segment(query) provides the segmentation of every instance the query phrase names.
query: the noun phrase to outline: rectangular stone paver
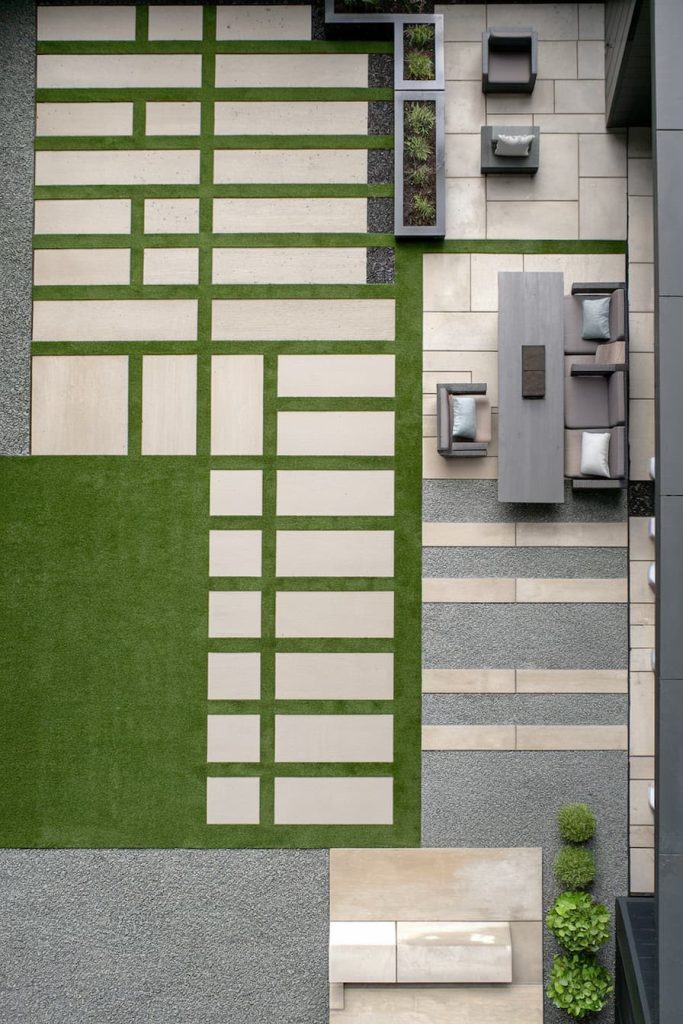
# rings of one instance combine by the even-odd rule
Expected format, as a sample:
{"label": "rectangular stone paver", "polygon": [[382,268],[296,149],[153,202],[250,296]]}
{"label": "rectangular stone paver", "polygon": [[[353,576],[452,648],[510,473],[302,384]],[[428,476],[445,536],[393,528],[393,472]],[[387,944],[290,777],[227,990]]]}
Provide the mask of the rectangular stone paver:
{"label": "rectangular stone paver", "polygon": [[213,248],[212,264],[213,284],[365,284],[367,273],[367,251],[364,247],[346,248],[339,247],[327,248],[319,247],[243,248]]}
{"label": "rectangular stone paver", "polygon": [[394,574],[394,531],[373,531],[367,530],[333,531],[298,530],[294,531],[278,531],[276,535],[276,575],[287,577],[327,576],[334,577],[388,577]]}
{"label": "rectangular stone paver", "polygon": [[516,686],[518,692],[534,693],[628,693],[628,672],[618,670],[566,670],[516,669]]}
{"label": "rectangular stone paver", "polygon": [[577,4],[572,2],[547,4],[541,3],[512,3],[490,4],[487,8],[487,24],[489,28],[499,26],[512,27],[527,27],[531,24],[537,32],[540,40],[575,40],[578,36],[578,21]]}
{"label": "rectangular stone paver", "polygon": [[141,450],[143,455],[196,455],[197,387],[197,357],[193,355],[170,356],[143,356],[142,397],[142,427]]}
{"label": "rectangular stone paver", "polygon": [[542,579],[520,578],[516,580],[517,602],[594,602],[598,603],[613,602],[621,603],[628,600],[627,579],[588,579],[584,578],[566,579]]}
{"label": "rectangular stone paver", "polygon": [[227,530],[210,530],[209,535],[209,576],[238,577],[257,577],[261,575],[262,567],[262,534],[260,530]]}
{"label": "rectangular stone paver", "polygon": [[528,239],[536,239],[542,237],[549,239],[578,239],[578,203],[555,201],[499,201],[487,203],[487,234],[489,238],[509,239],[513,238]]}
{"label": "rectangular stone paver", "polygon": [[393,821],[393,777],[343,777],[325,778],[288,777],[275,779],[275,824],[320,824],[391,825]]}
{"label": "rectangular stone paver", "polygon": [[199,199],[186,198],[188,199],[146,199],[144,203],[144,230],[146,234],[170,234],[197,233],[199,229]]}
{"label": "rectangular stone paver", "polygon": [[207,717],[207,762],[256,762],[260,760],[260,715],[246,715],[214,714]]}
{"label": "rectangular stone paver", "polygon": [[626,546],[628,542],[626,523],[620,522],[596,523],[588,522],[584,523],[517,523],[516,528],[516,543],[520,546],[572,546],[605,547]]}
{"label": "rectangular stone paver", "polygon": [[288,233],[292,232],[307,233],[367,232],[367,200],[363,198],[250,198],[246,199],[215,199],[213,209],[213,229],[215,233]]}
{"label": "rectangular stone paver", "polygon": [[201,40],[203,35],[203,18],[201,5],[185,5],[181,6],[161,5],[149,7],[149,24],[148,33],[150,41],[163,40]]}
{"label": "rectangular stone paver", "polygon": [[207,824],[258,824],[260,819],[260,802],[259,797],[260,779],[256,777],[208,777],[207,782]]}
{"label": "rectangular stone paver", "polygon": [[269,54],[267,62],[258,54],[216,54],[216,88],[242,88],[275,87],[333,88],[345,87],[368,88],[368,54]]}
{"label": "rectangular stone paver", "polygon": [[199,252],[196,248],[149,248],[144,250],[143,269],[143,281],[145,285],[171,284],[194,285],[198,284]]}
{"label": "rectangular stone paver", "polygon": [[427,725],[422,728],[422,750],[515,750],[515,725]]}
{"label": "rectangular stone paver", "polygon": [[131,212],[131,199],[86,199],[84,200],[37,200],[34,205],[34,229],[36,234],[126,234],[130,232]]}
{"label": "rectangular stone paver", "polygon": [[385,470],[278,470],[277,475],[277,514],[281,516],[392,516],[394,512],[394,471]]}
{"label": "rectangular stone paver", "polygon": [[197,336],[197,300],[144,300],[126,299],[122,300],[39,300],[34,302],[33,341],[102,341],[195,341]]}
{"label": "rectangular stone paver", "polygon": [[146,113],[145,128],[147,136],[188,135],[200,135],[201,105],[197,102],[151,102],[146,104]]}
{"label": "rectangular stone paver", "polygon": [[464,523],[424,522],[423,527],[423,546],[515,546],[515,523]]}
{"label": "rectangular stone paver", "polygon": [[276,666],[275,699],[290,700],[391,700],[393,696],[393,655],[388,653],[277,653]]}
{"label": "rectangular stone paver", "polygon": [[308,592],[279,592],[276,596],[276,637],[319,637],[340,638],[345,637],[388,638],[393,636],[394,626],[394,596],[392,592],[359,592],[312,591]]}
{"label": "rectangular stone paver", "polygon": [[215,104],[215,119],[214,130],[216,135],[320,135],[329,134],[342,135],[349,134],[366,135],[368,127],[368,104],[363,101],[319,101],[258,102],[220,101]]}
{"label": "rectangular stone paver", "polygon": [[422,692],[427,693],[510,693],[515,691],[515,669],[467,669],[461,670],[439,669],[428,669],[422,671]]}
{"label": "rectangular stone paver", "polygon": [[441,603],[506,603],[515,601],[515,580],[508,578],[463,578],[453,579],[441,578],[423,579],[422,588],[422,600],[426,603],[436,602]]}
{"label": "rectangular stone paver", "polygon": [[78,185],[199,184],[199,150],[125,151],[82,151],[37,151],[35,165],[35,185]]}
{"label": "rectangular stone paver", "polygon": [[37,57],[37,88],[62,88],[66,89],[103,88],[199,88],[201,84],[201,55],[192,54],[43,54]]}
{"label": "rectangular stone paver", "polygon": [[432,1024],[500,1024],[543,1024],[543,988],[541,984],[439,985],[410,985],[344,986],[344,1010],[333,1010],[330,1014],[330,1024],[366,1024],[369,1020],[375,1024],[413,1024],[417,1020],[428,1021]]}
{"label": "rectangular stone paver", "polygon": [[262,470],[210,470],[210,516],[259,516],[262,512]]}
{"label": "rectangular stone paver", "polygon": [[261,636],[261,593],[257,591],[214,591],[209,593],[209,638],[228,638],[235,637],[256,638]]}
{"label": "rectangular stone paver", "polygon": [[277,450],[280,455],[394,456],[394,412],[279,412],[278,417],[278,435]]}
{"label": "rectangular stone paver", "polygon": [[348,340],[393,341],[395,336],[395,303],[393,299],[214,299],[212,305],[212,338],[219,341],[305,341],[309,340],[326,341]]}
{"label": "rectangular stone paver", "polygon": [[34,251],[34,264],[33,283],[37,286],[85,285],[128,285],[130,281],[130,252],[129,248],[85,249],[38,249]]}
{"label": "rectangular stone paver", "polygon": [[218,355],[212,357],[211,384],[211,455],[261,455],[263,447],[263,355]]}
{"label": "rectangular stone paver", "polygon": [[38,5],[37,10],[37,38],[39,42],[56,41],[133,41],[135,37],[135,6],[102,6],[87,5],[79,6],[46,6]]}
{"label": "rectangular stone paver", "polygon": [[263,183],[308,184],[363,184],[367,182],[367,152],[361,149],[351,150],[328,149],[318,150],[272,149],[217,150],[214,155],[214,182],[219,184]]}
{"label": "rectangular stone paver", "polygon": [[218,5],[216,16],[216,39],[221,40],[307,40],[311,38],[311,5],[273,6],[264,6]]}
{"label": "rectangular stone paver", "polygon": [[395,392],[395,357],[390,355],[294,355],[278,357],[278,395],[287,397],[393,397]]}
{"label": "rectangular stone paver", "polygon": [[36,136],[126,136],[132,134],[133,120],[133,103],[85,103],[36,103]]}
{"label": "rectangular stone paver", "polygon": [[574,726],[542,726],[520,725],[517,728],[517,749],[522,750],[627,750],[627,726],[600,726],[596,725]]}
{"label": "rectangular stone paver", "polygon": [[260,696],[260,654],[256,652],[209,652],[208,657],[208,700],[258,700]]}
{"label": "rectangular stone paver", "polygon": [[275,762],[389,762],[393,760],[393,715],[294,715],[289,714],[275,716]]}

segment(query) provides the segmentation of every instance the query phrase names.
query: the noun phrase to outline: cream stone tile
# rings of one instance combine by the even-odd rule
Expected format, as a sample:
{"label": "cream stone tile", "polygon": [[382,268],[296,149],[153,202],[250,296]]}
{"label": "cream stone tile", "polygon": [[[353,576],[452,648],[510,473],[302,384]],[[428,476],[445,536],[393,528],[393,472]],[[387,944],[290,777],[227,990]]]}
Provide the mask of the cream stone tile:
{"label": "cream stone tile", "polygon": [[632,624],[630,628],[630,643],[632,650],[632,657],[636,650],[644,650],[649,660],[650,652],[655,647],[655,632],[654,625],[636,624]]}
{"label": "cream stone tile", "polygon": [[163,40],[202,40],[203,30],[202,6],[198,5],[185,5],[181,6],[162,5],[149,7],[149,37],[150,41]]}
{"label": "cream stone tile", "polygon": [[195,248],[174,248],[149,248],[144,250],[143,269],[143,281],[144,285],[177,284],[196,285],[198,281],[199,263],[199,250]]}
{"label": "cream stone tile", "polygon": [[578,202],[540,201],[524,202],[515,201],[511,202],[487,202],[487,238],[509,238],[532,239],[536,238],[555,239],[573,239],[578,237]]}
{"label": "cream stone tile", "polygon": [[423,345],[425,350],[486,351],[497,351],[497,316],[495,312],[452,313],[434,312],[426,312],[423,318]]}
{"label": "cream stone tile", "polygon": [[470,310],[470,257],[468,253],[455,253],[453,254],[424,254],[423,259],[423,309],[433,311]]}
{"label": "cream stone tile", "polygon": [[602,2],[578,3],[579,29],[579,39],[591,39],[600,40],[604,39],[604,5]]}
{"label": "cream stone tile", "polygon": [[648,649],[631,649],[629,664],[631,672],[650,672],[652,669],[651,657],[653,645]]}
{"label": "cream stone tile", "polygon": [[209,595],[209,637],[216,638],[246,637],[256,638],[261,636],[261,591],[211,591]]}
{"label": "cream stone tile", "polygon": [[524,111],[526,112],[508,113],[488,112],[486,118],[486,125],[504,126],[506,127],[511,126],[515,127],[522,126],[532,126],[534,114],[530,111]]}
{"label": "cream stone tile", "polygon": [[631,195],[628,199],[628,237],[629,259],[637,263],[646,263],[653,262],[654,257],[653,248],[654,243],[653,212],[653,198],[648,196],[635,196]]}
{"label": "cream stone tile", "polygon": [[293,531],[276,531],[276,575],[280,577],[391,577],[394,571],[394,532],[373,530],[334,531],[297,530]]}
{"label": "cream stone tile", "polygon": [[650,127],[636,127],[628,129],[629,145],[629,158],[651,158],[652,154],[652,135]]}
{"label": "cream stone tile", "polygon": [[210,470],[210,516],[235,516],[262,515],[262,470]]}
{"label": "cream stone tile", "polygon": [[277,450],[279,455],[361,455],[394,456],[394,412],[279,412],[278,417],[278,431]]}
{"label": "cream stone tile", "polygon": [[629,195],[649,196],[653,196],[653,165],[651,159],[628,159],[628,189]]}
{"label": "cream stone tile", "polygon": [[445,172],[447,178],[475,178],[480,174],[481,164],[481,154],[480,135],[468,134],[446,134],[445,139]]}
{"label": "cream stone tile", "polygon": [[367,182],[367,150],[334,149],[312,150],[265,149],[245,150],[233,149],[229,150],[216,150],[214,154],[214,181],[219,184],[261,183],[326,184],[363,184]]}
{"label": "cream stone tile", "polygon": [[424,669],[422,673],[422,693],[510,693],[515,691],[515,673],[513,669],[503,669],[499,670],[487,669],[470,669],[458,670],[436,669]]}
{"label": "cream stone tile", "polygon": [[466,80],[481,81],[482,67],[481,41],[465,41],[463,42],[445,42],[444,49],[445,79],[459,81]]}
{"label": "cream stone tile", "polygon": [[632,516],[628,519],[629,539],[629,556],[631,560],[645,560],[652,561],[655,556],[655,547],[653,539],[649,535],[649,517],[643,516],[638,517]]}
{"label": "cream stone tile", "polygon": [[393,397],[395,393],[395,357],[391,355],[280,355],[278,359],[278,392],[279,396],[332,397]]}
{"label": "cream stone tile", "polygon": [[275,795],[274,824],[326,824],[391,825],[393,821],[393,779],[389,777],[286,777],[274,779]]}
{"label": "cream stone tile", "polygon": [[577,43],[573,40],[565,41],[540,41],[538,48],[538,79],[575,79],[577,75]]}
{"label": "cream stone tile", "polygon": [[637,352],[630,355],[629,364],[629,394],[632,399],[654,399],[655,395],[654,370],[654,353],[643,353]]}
{"label": "cream stone tile", "polygon": [[[347,922],[331,921],[329,932],[329,971],[330,987],[338,983],[343,990],[345,983],[395,983],[397,975],[396,968],[396,922]],[[340,1002],[342,1010],[344,1001],[342,992]]]}
{"label": "cream stone tile", "polygon": [[578,41],[578,79],[605,79],[605,43],[601,40],[594,41]]}
{"label": "cream stone tile", "polygon": [[630,621],[631,625],[654,625],[655,621],[655,609],[653,603],[635,603],[632,601],[630,605]]}
{"label": "cream stone tile", "polygon": [[626,579],[551,578],[545,579],[518,578],[516,582],[517,602],[543,602],[620,603],[628,600],[627,585]]}
{"label": "cream stone tile", "polygon": [[654,309],[654,276],[653,265],[649,263],[640,264],[631,262],[629,266],[629,315],[635,312],[645,312],[652,313]]}
{"label": "cream stone tile", "polygon": [[167,356],[149,356],[143,355],[141,451],[142,455],[196,455],[197,393],[197,355]]}
{"label": "cream stone tile", "polygon": [[211,361],[211,455],[261,455],[263,450],[263,355],[214,355]]}
{"label": "cream stone tile", "polygon": [[364,101],[316,101],[258,102],[220,101],[215,103],[215,135],[318,135],[333,134],[366,135],[368,126],[368,104]]}
{"label": "cream stone tile", "polygon": [[260,800],[259,795],[260,779],[256,777],[208,777],[207,782],[207,824],[259,824],[260,816]]}
{"label": "cream stone tile", "polygon": [[581,78],[576,81],[555,81],[555,104],[554,111],[558,114],[603,114],[605,107],[605,93],[604,80],[600,78]]}
{"label": "cream stone tile", "polygon": [[456,579],[440,578],[424,578],[422,582],[422,597],[423,603],[439,602],[456,603],[484,603],[515,602],[515,580],[507,578],[471,578],[461,577]]}
{"label": "cream stone tile", "polygon": [[126,248],[109,248],[105,249],[38,249],[34,251],[33,270],[33,282],[35,286],[88,285],[128,285],[130,281],[130,250]]}
{"label": "cream stone tile", "polygon": [[162,88],[199,88],[201,84],[201,54],[42,54],[37,57],[37,88],[93,89]]}
{"label": "cream stone tile", "polygon": [[437,384],[443,382],[444,374],[454,383],[472,383],[473,370],[454,369],[454,367],[466,365],[468,359],[482,359],[488,367],[496,357],[495,353],[476,353],[445,352],[435,351],[428,354],[432,357],[430,361],[432,365],[439,367],[433,372],[423,372],[422,380],[424,408],[425,412],[435,413],[436,404],[432,405],[431,400],[435,401]]}
{"label": "cream stone tile", "polygon": [[422,531],[422,540],[423,546],[513,546],[515,542],[515,525],[511,523],[493,523],[477,522],[469,523],[423,522]]}
{"label": "cream stone tile", "polygon": [[250,232],[279,233],[301,232],[306,233],[367,232],[367,200],[363,198],[258,198],[238,199],[214,199],[213,210],[213,232],[218,233],[241,233],[247,226]]}
{"label": "cream stone tile", "polygon": [[209,535],[209,576],[214,577],[257,577],[262,575],[262,534],[260,530],[210,530]]}
{"label": "cream stone tile", "polygon": [[515,725],[468,725],[464,726],[442,725],[424,725],[422,729],[422,749],[430,751],[447,750],[515,750]]}
{"label": "cream stone tile", "polygon": [[537,726],[517,725],[517,750],[627,750],[627,726],[602,726],[598,725],[570,726],[541,725]]}
{"label": "cream stone tile", "polygon": [[553,113],[554,109],[553,101],[554,85],[552,81],[538,79],[532,93],[495,93],[486,95],[486,107],[487,115],[519,113]]}
{"label": "cream stone tile", "polygon": [[630,677],[629,751],[633,756],[654,756],[655,750],[655,686],[654,673],[647,671],[631,671]]}
{"label": "cream stone tile", "polygon": [[533,118],[534,125],[541,128],[542,133],[592,133],[603,134],[605,130],[605,119],[603,114],[568,114],[535,112]]}
{"label": "cream stone tile", "polygon": [[625,257],[620,254],[525,254],[524,259],[524,271],[529,272],[561,272],[564,277],[564,293],[570,295],[573,282],[590,281],[623,281],[625,277]]}
{"label": "cream stone tile", "polygon": [[498,461],[496,457],[490,457],[462,459],[444,459],[437,453],[434,439],[423,440],[423,479],[496,479]]}
{"label": "cream stone tile", "polygon": [[610,133],[600,134],[580,134],[579,139],[579,172],[582,177],[619,177],[626,175],[627,165],[626,155],[627,151],[625,133]]}
{"label": "cream stone tile", "polygon": [[512,979],[513,985],[535,986],[542,984],[543,976],[543,923],[536,921],[519,921],[509,923],[512,940]]}
{"label": "cream stone tile", "polygon": [[653,783],[653,779],[632,779],[629,784],[629,825],[654,825],[654,814],[649,804],[648,795],[649,788]]}
{"label": "cream stone tile", "polygon": [[302,53],[292,54],[285,53],[269,54],[268,61],[264,62],[260,54],[216,54],[216,88],[251,88],[258,87],[283,88],[302,87],[311,89],[337,87],[368,88],[368,54],[339,53],[329,54]]}
{"label": "cream stone tile", "polygon": [[521,522],[516,525],[516,543],[520,546],[547,546],[612,547],[626,546],[629,542],[626,522],[546,523]]}
{"label": "cream stone tile", "polygon": [[392,516],[394,512],[394,472],[382,470],[313,470],[309,471],[281,470],[277,472],[277,516]]}
{"label": "cream stone tile", "polygon": [[629,428],[630,470],[631,479],[638,480],[649,480],[650,459],[655,454],[655,403],[651,400],[630,400],[629,407],[630,422]]}
{"label": "cream stone tile", "polygon": [[213,284],[365,284],[367,271],[367,249],[362,247],[348,248],[335,247],[331,248],[316,247],[308,248],[283,247],[277,248],[214,248],[212,255]]}
{"label": "cream stone tile", "polygon": [[258,700],[260,696],[260,654],[256,652],[209,652],[208,657],[208,700]]}
{"label": "cream stone tile", "polygon": [[275,762],[391,762],[393,758],[393,715],[356,715],[352,714],[332,715],[310,714],[300,715],[275,715]]}
{"label": "cream stone tile", "polygon": [[199,199],[145,199],[144,204],[144,232],[150,234],[198,233],[199,228]]}
{"label": "cream stone tile", "polygon": [[197,300],[40,300],[33,303],[33,341],[39,341],[165,341],[191,341],[197,338]]}
{"label": "cream stone tile", "polygon": [[131,199],[118,199],[108,200],[98,199],[96,200],[36,200],[34,206],[34,230],[36,234],[126,234],[130,233],[131,211]]}
{"label": "cream stone tile", "polygon": [[481,32],[486,28],[486,4],[467,4],[458,9],[448,5],[435,5],[434,12],[444,16],[444,40],[449,41],[470,41],[481,42]]}
{"label": "cream stone tile", "polygon": [[653,780],[655,769],[655,762],[654,757],[635,757],[631,756],[629,759],[629,773],[631,779],[640,779]]}
{"label": "cream stone tile", "polygon": [[447,982],[510,983],[512,970],[512,943],[509,924],[497,922],[397,922],[397,981],[404,983],[427,983],[432,984]]}
{"label": "cream stone tile", "polygon": [[445,99],[445,127],[446,133],[463,133],[478,134],[485,118],[485,99],[481,89],[481,79],[477,81],[450,81],[446,82]]}
{"label": "cream stone tile", "polygon": [[654,892],[655,880],[654,849],[632,849],[629,854],[630,866],[630,881],[629,892],[634,893],[650,894]]}
{"label": "cream stone tile", "polygon": [[311,5],[271,6],[249,5],[251,6],[217,6],[216,21],[216,39],[224,40],[311,40]]}
{"label": "cream stone tile", "polygon": [[654,826],[636,825],[629,829],[629,846],[635,848],[654,848]]}
{"label": "cream stone tile", "polygon": [[[498,311],[498,273],[502,271],[522,272],[523,268],[523,258],[521,254],[473,253],[471,257],[471,296],[472,310],[481,311]],[[494,334],[492,347],[497,347]]]}
{"label": "cream stone tile", "polygon": [[394,624],[394,594],[388,591],[341,592],[337,591],[278,592],[276,596],[276,637],[367,637],[388,638],[393,636]]}
{"label": "cream stone tile", "polygon": [[32,358],[31,451],[32,455],[126,455],[128,448],[128,356],[38,356]]}
{"label": "cream stone tile", "polygon": [[215,714],[207,716],[207,762],[258,762],[260,758],[260,715],[244,715]]}
{"label": "cream stone tile", "polygon": [[485,236],[486,215],[485,184],[483,178],[446,178],[446,238],[480,238]]}
{"label": "cream stone tile", "polygon": [[555,3],[551,4],[539,3],[502,3],[500,4],[489,4],[487,10],[487,24],[489,28],[501,26],[508,27],[527,27],[531,24],[537,32],[540,40],[575,40],[578,35],[577,3]]}
{"label": "cream stone tile", "polygon": [[82,185],[199,184],[199,151],[188,150],[138,151],[133,150],[69,151],[46,150],[35,153],[35,185]]}
{"label": "cream stone tile", "polygon": [[36,136],[126,136],[132,134],[133,108],[132,103],[36,103]]}
{"label": "cream stone tile", "polygon": [[639,351],[654,352],[654,313],[634,313],[629,310],[629,348],[631,353]]}
{"label": "cream stone tile", "polygon": [[146,132],[147,136],[200,135],[201,105],[197,102],[147,102],[146,107]]}
{"label": "cream stone tile", "polygon": [[135,6],[97,6],[85,5],[76,7],[70,6],[44,6],[40,5],[36,7],[37,19],[37,38],[39,42],[56,41],[100,40],[105,41],[135,41]]}
{"label": "cream stone tile", "polygon": [[580,670],[516,669],[516,688],[518,692],[531,693],[628,693],[628,675],[627,671],[590,669]]}
{"label": "cream stone tile", "polygon": [[580,238],[624,239],[626,235],[626,178],[580,178]]}
{"label": "cream stone tile", "polygon": [[543,152],[538,173],[534,175],[492,175],[488,177],[486,188],[487,200],[577,200],[579,196],[578,163],[578,144],[576,136],[567,134],[548,135],[542,139]]}
{"label": "cream stone tile", "polygon": [[543,985],[461,985],[413,986],[404,984],[393,986],[345,986],[345,1010],[330,1012],[330,1024],[364,1024],[370,1020],[375,1024],[414,1024],[415,1020],[428,1021],[432,1024],[469,1024],[474,1020],[479,1024],[498,1024],[502,1019],[507,1024],[541,1024],[543,1017]]}
{"label": "cream stone tile", "polygon": [[281,700],[393,700],[393,655],[389,653],[276,653],[275,658],[275,698]]}

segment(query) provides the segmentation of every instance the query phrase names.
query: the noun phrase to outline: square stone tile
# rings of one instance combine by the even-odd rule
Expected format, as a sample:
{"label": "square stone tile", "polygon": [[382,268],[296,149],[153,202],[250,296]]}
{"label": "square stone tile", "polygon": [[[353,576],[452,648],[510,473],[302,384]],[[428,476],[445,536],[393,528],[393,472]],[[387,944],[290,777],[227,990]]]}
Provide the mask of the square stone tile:
{"label": "square stone tile", "polygon": [[578,35],[577,3],[489,3],[487,7],[487,27],[524,27],[533,26],[538,34],[539,40],[575,40]]}
{"label": "square stone tile", "polygon": [[209,637],[216,638],[247,637],[256,638],[261,636],[261,591],[211,591],[209,595]]}
{"label": "square stone tile", "polygon": [[248,715],[212,714],[207,716],[207,762],[258,762],[260,758],[260,715]]}
{"label": "square stone tile", "polygon": [[521,254],[473,253],[471,257],[471,302],[473,311],[498,311],[498,273],[504,271],[521,272],[523,268],[523,258]]}
{"label": "square stone tile", "polygon": [[485,100],[481,88],[481,79],[477,81],[450,81],[446,83],[445,100],[445,129],[447,133],[460,132],[475,134],[479,132],[481,125],[485,123]]}
{"label": "square stone tile", "polygon": [[640,312],[654,313],[654,269],[652,263],[633,263],[629,264],[629,313]]}
{"label": "square stone tile", "polygon": [[482,55],[481,40],[474,42],[445,42],[444,49],[445,75],[446,79],[459,81],[470,80],[481,82],[482,68]]}
{"label": "square stone tile", "polygon": [[258,700],[260,696],[260,654],[256,652],[209,652],[208,657],[208,700]]}
{"label": "square stone tile", "polygon": [[601,2],[596,2],[584,3],[582,2],[578,4],[579,28],[579,39],[600,40],[604,40],[604,4]]}
{"label": "square stone tile", "polygon": [[260,779],[256,777],[208,777],[207,782],[207,824],[259,824],[260,816],[259,797]]}
{"label": "square stone tile", "polygon": [[581,177],[617,177],[625,175],[627,167],[626,154],[627,150],[625,133],[605,133],[603,134],[580,134],[579,139],[579,172]]}
{"label": "square stone tile", "polygon": [[445,139],[445,165],[447,178],[475,178],[481,173],[481,153],[480,134],[446,134]]}
{"label": "square stone tile", "polygon": [[468,4],[457,8],[450,5],[435,5],[434,11],[444,15],[444,40],[449,41],[472,41],[481,43],[481,35],[486,27],[486,4]]}
{"label": "square stone tile", "polygon": [[636,263],[651,263],[654,259],[653,199],[649,196],[630,195],[628,199],[628,245],[629,259]]}
{"label": "square stone tile", "polygon": [[261,575],[262,543],[262,535],[260,530],[211,530],[209,534],[209,576],[216,577],[220,576],[231,577],[256,577]]}
{"label": "square stone tile", "polygon": [[544,41],[539,41],[538,52],[538,79],[575,79],[577,75],[577,45],[575,41]]}
{"label": "square stone tile", "polygon": [[524,201],[502,202],[487,202],[487,237],[505,239],[573,239],[578,238],[578,203],[570,201]]}
{"label": "square stone tile", "polygon": [[466,311],[470,309],[470,254],[455,254],[427,254],[423,256],[423,309],[431,311]]}
{"label": "square stone tile", "polygon": [[577,136],[568,134],[546,134],[541,141],[542,153],[538,172],[534,175],[488,175],[486,187],[487,200],[579,200],[578,155],[578,143]]}
{"label": "square stone tile", "polygon": [[486,218],[485,185],[483,178],[468,179],[464,178],[450,179],[446,179],[446,237],[459,239],[472,238],[482,238],[486,236]]}
{"label": "square stone tile", "polygon": [[605,109],[605,87],[603,78],[594,79],[580,79],[576,81],[555,81],[555,102],[554,111],[558,114],[603,114]]}
{"label": "square stone tile", "polygon": [[554,109],[554,81],[538,79],[533,92],[529,94],[502,93],[486,94],[486,106],[487,114],[504,113],[552,113]]}
{"label": "square stone tile", "polygon": [[262,470],[210,470],[210,516],[260,516],[262,512]]}
{"label": "square stone tile", "polygon": [[642,196],[653,196],[653,165],[651,159],[638,158],[636,159],[629,158],[628,163],[628,191],[629,195]]}
{"label": "square stone tile", "polygon": [[580,239],[624,239],[626,235],[626,178],[581,178],[579,187],[580,201]]}
{"label": "square stone tile", "polygon": [[605,48],[604,43],[601,39],[600,41],[580,41],[578,44],[578,79],[604,79],[605,73]]}
{"label": "square stone tile", "polygon": [[203,33],[203,17],[201,5],[185,5],[181,6],[162,5],[149,7],[149,37],[150,41],[163,40],[201,40]]}
{"label": "square stone tile", "polygon": [[145,199],[144,204],[144,231],[148,234],[168,234],[172,233],[191,234],[199,232],[199,199]]}
{"label": "square stone tile", "polygon": [[148,248],[144,250],[143,269],[143,284],[148,285],[170,284],[185,285],[194,285],[198,284],[199,262],[199,250],[194,248]]}

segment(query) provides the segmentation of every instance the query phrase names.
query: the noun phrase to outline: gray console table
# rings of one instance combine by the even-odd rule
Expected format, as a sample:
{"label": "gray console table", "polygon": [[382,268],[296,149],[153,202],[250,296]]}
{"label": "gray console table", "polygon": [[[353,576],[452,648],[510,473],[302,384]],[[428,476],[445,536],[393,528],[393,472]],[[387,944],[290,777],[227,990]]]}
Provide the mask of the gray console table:
{"label": "gray console table", "polygon": [[[498,274],[499,294],[498,339],[499,382],[498,500],[502,502],[535,503],[562,503],[564,499],[564,392],[563,275],[559,273],[520,273],[502,272]],[[523,347],[542,346],[545,350],[544,397],[523,397]]]}

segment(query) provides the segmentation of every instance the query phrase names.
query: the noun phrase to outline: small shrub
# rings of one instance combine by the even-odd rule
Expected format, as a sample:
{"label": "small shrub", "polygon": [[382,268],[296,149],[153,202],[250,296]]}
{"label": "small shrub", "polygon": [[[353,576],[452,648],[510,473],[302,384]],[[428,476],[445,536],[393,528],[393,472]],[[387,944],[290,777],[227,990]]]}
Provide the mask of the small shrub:
{"label": "small shrub", "polygon": [[420,164],[409,173],[409,177],[412,183],[418,188],[422,188],[430,182],[432,174],[431,169],[428,164]]}
{"label": "small shrub", "polygon": [[432,104],[428,104],[412,103],[408,108],[405,115],[405,124],[406,128],[411,135],[417,135],[428,136],[434,128],[436,121],[436,117],[434,108]]}
{"label": "small shrub", "polygon": [[419,52],[412,52],[407,55],[408,79],[413,80],[432,80],[434,77],[434,67],[432,59],[426,54]]}
{"label": "small shrub", "polygon": [[554,863],[554,872],[557,880],[573,889],[583,889],[590,885],[595,879],[595,863],[593,854],[590,850],[580,846],[565,846],[556,855]]}
{"label": "small shrub", "polygon": [[546,993],[550,1001],[557,1007],[577,1019],[582,1019],[590,1013],[596,1013],[603,1009],[613,988],[609,972],[602,966],[596,963],[594,958],[575,954],[570,956],[555,956]]}
{"label": "small shrub", "polygon": [[610,913],[604,905],[596,902],[588,893],[567,891],[558,896],[546,917],[546,924],[555,936],[559,944],[570,952],[594,952],[608,940],[610,932]]}
{"label": "small shrub", "polygon": [[417,49],[424,49],[432,44],[434,37],[434,30],[432,25],[428,24],[417,24],[408,27],[405,31],[405,40],[408,45]]}
{"label": "small shrub", "polygon": [[562,806],[559,810],[557,818],[561,837],[568,842],[579,843],[587,841],[594,835],[596,824],[595,816],[589,807],[583,803],[575,803]]}
{"label": "small shrub", "polygon": [[431,201],[422,196],[418,195],[414,197],[412,206],[417,221],[421,224],[431,224],[435,223],[436,215],[435,207]]}
{"label": "small shrub", "polygon": [[429,159],[432,153],[431,146],[425,137],[415,135],[407,137],[404,142],[404,148],[409,157],[419,163],[426,163]]}

